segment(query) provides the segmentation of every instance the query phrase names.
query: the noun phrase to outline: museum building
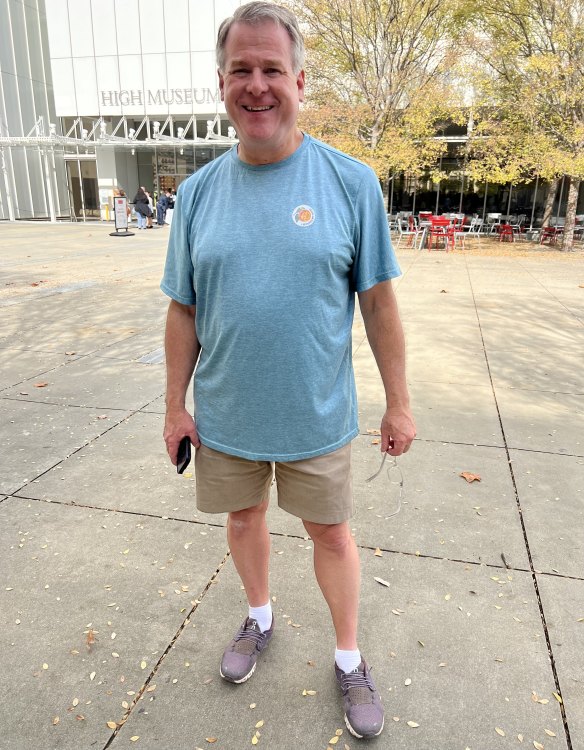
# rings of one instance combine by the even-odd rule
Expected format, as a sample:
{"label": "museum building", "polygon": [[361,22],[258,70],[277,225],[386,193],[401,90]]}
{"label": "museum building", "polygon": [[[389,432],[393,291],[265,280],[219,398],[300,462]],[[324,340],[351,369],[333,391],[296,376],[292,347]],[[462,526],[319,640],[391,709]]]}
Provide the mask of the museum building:
{"label": "museum building", "polygon": [[244,0],[2,0],[0,8],[0,220],[110,220],[114,194],[123,189],[131,199],[140,185],[155,193],[167,188],[175,189],[190,174],[231,147],[237,140],[219,96],[214,47],[218,27]]}

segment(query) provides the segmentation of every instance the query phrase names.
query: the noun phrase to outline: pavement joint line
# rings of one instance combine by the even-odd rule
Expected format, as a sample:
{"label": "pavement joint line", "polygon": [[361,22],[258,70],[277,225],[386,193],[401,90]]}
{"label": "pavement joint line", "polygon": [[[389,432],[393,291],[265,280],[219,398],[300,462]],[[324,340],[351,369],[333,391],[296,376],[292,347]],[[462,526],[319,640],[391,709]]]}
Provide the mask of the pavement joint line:
{"label": "pavement joint line", "polygon": [[136,410],[129,413],[123,412],[125,416],[121,418],[105,430],[83,444],[64,457],[60,459],[50,467],[35,476],[13,491],[13,495],[21,491],[48,473],[83,449],[87,447],[115,428],[138,412]]}
{"label": "pavement joint line", "polygon": [[[542,601],[526,528],[520,498],[506,436],[490,365],[482,328],[479,311],[474,293],[471,273],[467,263],[468,280],[471,289],[476,316],[482,343],[485,360],[504,444],[507,460],[508,468],[514,491],[518,515],[523,535],[532,581],[536,596],[543,630],[545,636],[549,660],[557,694],[562,696],[562,692],[547,623],[545,612]],[[567,746],[568,750],[573,750],[569,726],[563,700],[559,703]]]}
{"label": "pavement joint line", "polygon": [[528,267],[520,261],[519,264],[535,281],[539,285],[574,318],[584,327],[584,321],[562,302],[546,285],[542,283],[540,279],[532,273]]}
{"label": "pavement joint line", "polygon": [[[61,506],[101,511],[107,513],[115,513],[155,519],[163,521],[170,521],[210,527],[217,529],[226,529],[225,525],[197,519],[191,519],[172,516],[164,516],[137,511],[75,503],[41,498],[29,497],[17,491],[3,498],[0,503],[9,498],[31,502],[37,502]],[[529,568],[518,567],[506,564],[499,565],[492,563],[454,558],[389,548],[378,548],[383,552],[390,554],[455,563],[512,572],[532,573]],[[555,572],[534,570],[537,575],[576,581],[584,581],[584,577],[574,576]],[[282,532],[270,531],[270,537],[303,541],[307,541],[304,536]],[[356,544],[358,550],[366,550],[375,551],[376,547],[368,545]]]}
{"label": "pavement joint line", "polygon": [[195,598],[194,603],[182,623],[178,628],[170,642],[156,663],[142,686],[137,692],[137,694],[116,728],[103,748],[103,750],[107,750],[116,737],[122,727],[127,721],[135,707],[142,698],[152,680],[156,675],[165,658],[174,646],[179,637],[190,622],[198,607],[215,581],[231,555],[228,550],[217,568],[209,580],[202,592]]}

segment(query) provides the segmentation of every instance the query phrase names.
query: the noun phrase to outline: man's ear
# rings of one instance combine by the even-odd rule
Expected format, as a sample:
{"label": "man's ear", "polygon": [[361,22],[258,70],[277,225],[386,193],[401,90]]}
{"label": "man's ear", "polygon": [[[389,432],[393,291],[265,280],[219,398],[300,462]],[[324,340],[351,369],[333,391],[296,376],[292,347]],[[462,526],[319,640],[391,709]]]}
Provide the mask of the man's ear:
{"label": "man's ear", "polygon": [[218,70],[219,85],[221,101],[224,101],[224,77],[221,72],[222,71]]}
{"label": "man's ear", "polygon": [[305,73],[303,69],[298,73],[297,80],[298,94],[299,102],[304,102],[305,78]]}

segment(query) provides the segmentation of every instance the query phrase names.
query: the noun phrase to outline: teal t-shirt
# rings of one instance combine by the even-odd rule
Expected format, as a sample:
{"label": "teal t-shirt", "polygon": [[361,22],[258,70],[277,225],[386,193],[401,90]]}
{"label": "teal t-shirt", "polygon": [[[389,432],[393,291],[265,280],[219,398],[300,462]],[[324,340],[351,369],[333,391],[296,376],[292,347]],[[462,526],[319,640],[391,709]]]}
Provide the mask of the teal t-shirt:
{"label": "teal t-shirt", "polygon": [[239,160],[236,147],[183,181],[178,191],[161,289],[177,302],[196,306],[196,331],[202,348],[194,379],[195,416],[200,440],[210,448],[252,460],[293,461],[335,451],[358,435],[356,395],[351,356],[351,334],[356,294],[400,273],[391,245],[381,191],[375,173],[362,163],[306,135],[301,145],[288,159],[270,165],[253,166]]}

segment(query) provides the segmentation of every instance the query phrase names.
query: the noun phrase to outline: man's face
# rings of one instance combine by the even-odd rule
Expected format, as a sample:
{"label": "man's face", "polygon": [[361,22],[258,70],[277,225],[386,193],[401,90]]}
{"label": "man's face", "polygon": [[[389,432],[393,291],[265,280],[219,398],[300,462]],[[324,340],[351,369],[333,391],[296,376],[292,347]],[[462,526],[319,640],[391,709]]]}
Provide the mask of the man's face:
{"label": "man's face", "polygon": [[299,104],[304,98],[304,72],[294,73],[291,60],[291,40],[284,28],[270,21],[257,25],[234,23],[228,34],[225,51],[225,71],[219,73],[221,97],[240,140],[240,159],[253,164],[269,163],[285,159],[300,145],[301,135],[296,125]]}

